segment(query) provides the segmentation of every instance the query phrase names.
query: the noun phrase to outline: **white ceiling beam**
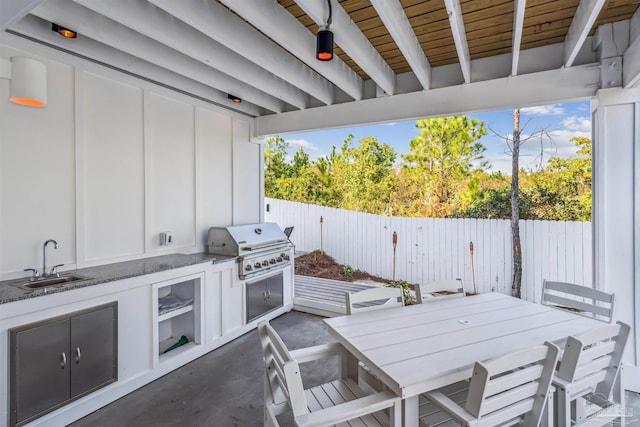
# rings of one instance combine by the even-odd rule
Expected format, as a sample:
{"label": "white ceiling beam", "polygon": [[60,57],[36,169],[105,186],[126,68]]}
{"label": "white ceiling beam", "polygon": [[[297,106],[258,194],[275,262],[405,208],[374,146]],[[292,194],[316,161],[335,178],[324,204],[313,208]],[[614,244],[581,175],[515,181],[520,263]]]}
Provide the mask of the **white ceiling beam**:
{"label": "white ceiling beam", "polygon": [[407,17],[402,6],[398,0],[371,0],[372,4],[395,42],[410,66],[415,76],[426,91],[431,87],[431,67]]}
{"label": "white ceiling beam", "polygon": [[444,0],[447,11],[452,32],[460,64],[465,83],[471,83],[471,62],[467,39],[459,0]]}
{"label": "white ceiling beam", "polygon": [[76,2],[129,28],[217,70],[222,72],[294,106],[301,109],[307,108],[309,102],[308,95],[289,83],[218,43],[185,23],[170,16],[163,10],[146,1],[134,0],[73,0]]}
{"label": "white ceiling beam", "polygon": [[49,0],[33,10],[32,14],[49,21],[56,22],[74,29],[79,32],[79,38],[86,36],[136,57],[217,89],[240,97],[250,102],[275,112],[283,112],[285,107],[283,102],[247,84],[209,67],[177,51],[168,48],[164,45],[73,2],[65,0]]}
{"label": "white ceiling beam", "polygon": [[18,21],[28,14],[32,10],[45,0],[0,0],[0,31],[3,31],[8,28],[14,23]]}
{"label": "white ceiling beam", "polygon": [[273,40],[321,75],[326,78],[352,98],[356,100],[364,99],[364,85],[362,79],[346,64],[340,58],[335,58],[331,61],[319,61],[315,58],[316,44],[316,37],[284,8],[274,0],[255,0],[249,1],[227,0],[218,0],[222,3],[241,16]]}
{"label": "white ceiling beam", "polygon": [[512,58],[511,75],[514,76],[518,75],[518,69],[520,54],[521,44],[526,4],[526,0],[515,0],[514,11],[514,21],[512,35],[513,33],[512,42]]}
{"label": "white ceiling beam", "polygon": [[624,88],[628,88],[638,86],[640,85],[640,7],[634,14],[630,21],[630,45],[625,52],[623,56],[623,81],[622,83]]}
{"label": "white ceiling beam", "polygon": [[568,68],[572,66],[590,31],[606,0],[581,0],[571,23],[564,42],[564,66]]}
{"label": "white ceiling beam", "polygon": [[281,135],[292,132],[299,132],[378,123],[402,121],[433,117],[506,109],[575,100],[593,96],[598,89],[599,74],[598,70],[588,66],[572,67],[472,83],[360,101],[260,117],[256,119],[257,136]]}
{"label": "white ceiling beam", "polygon": [[[347,13],[337,1],[332,0],[332,22],[330,28],[334,34],[334,42],[344,50],[367,75],[387,94],[392,95],[396,93],[396,83],[395,74],[382,57],[360,30]],[[324,0],[294,0],[319,27],[325,27],[328,15],[328,3]]]}
{"label": "white ceiling beam", "polygon": [[[82,37],[72,40],[61,37],[51,31],[50,22],[43,20],[32,15],[28,15],[12,26],[11,31],[27,36],[32,39],[43,41],[45,45],[39,45],[8,33],[2,33],[0,36],[11,39],[11,44],[20,47],[20,42],[28,43],[27,51],[47,57],[73,65],[79,64],[86,69],[88,59],[132,75],[142,77],[153,83],[155,82],[166,88],[177,90],[181,93],[227,108],[235,110],[255,117],[260,115],[264,112],[255,105],[244,100],[239,104],[230,104],[225,93],[152,64],[86,37]],[[73,56],[61,52],[72,52]],[[60,55],[66,55],[65,59],[60,59]],[[48,45],[59,50],[54,50]]]}
{"label": "white ceiling beam", "polygon": [[[334,89],[332,84],[299,61],[291,54],[266,38],[243,20],[218,3],[205,0],[182,1],[164,0],[148,0],[152,3],[214,40],[280,78],[317,99],[323,103],[329,105],[335,101]],[[85,0],[84,3],[90,4],[94,2]]]}

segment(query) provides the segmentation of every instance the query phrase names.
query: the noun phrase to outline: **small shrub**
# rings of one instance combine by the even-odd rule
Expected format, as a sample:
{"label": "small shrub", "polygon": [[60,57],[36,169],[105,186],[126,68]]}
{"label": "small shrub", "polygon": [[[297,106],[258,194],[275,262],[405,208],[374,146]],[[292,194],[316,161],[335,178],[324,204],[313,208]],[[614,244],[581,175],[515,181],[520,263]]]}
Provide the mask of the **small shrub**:
{"label": "small shrub", "polygon": [[406,305],[411,305],[416,303],[415,297],[411,294],[409,283],[403,280],[399,281],[391,282],[385,286],[392,287],[401,287],[402,291],[404,303]]}
{"label": "small shrub", "polygon": [[353,269],[350,265],[346,264],[348,265],[344,265],[342,269],[343,270],[343,274],[347,277],[352,277],[353,275]]}

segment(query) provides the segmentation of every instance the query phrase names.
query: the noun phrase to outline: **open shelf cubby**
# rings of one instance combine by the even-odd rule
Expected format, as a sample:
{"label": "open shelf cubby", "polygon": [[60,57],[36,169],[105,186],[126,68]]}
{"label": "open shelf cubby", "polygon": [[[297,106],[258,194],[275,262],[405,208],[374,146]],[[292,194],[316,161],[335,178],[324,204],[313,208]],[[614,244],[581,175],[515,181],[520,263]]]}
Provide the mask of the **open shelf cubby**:
{"label": "open shelf cubby", "polygon": [[[204,276],[197,274],[159,283],[154,285],[154,298],[157,309],[155,341],[155,346],[158,362],[162,362],[179,355],[199,345],[201,341],[200,331],[201,327],[200,310],[202,288]],[[166,351],[180,341],[182,337],[186,337],[185,343],[171,350]]]}

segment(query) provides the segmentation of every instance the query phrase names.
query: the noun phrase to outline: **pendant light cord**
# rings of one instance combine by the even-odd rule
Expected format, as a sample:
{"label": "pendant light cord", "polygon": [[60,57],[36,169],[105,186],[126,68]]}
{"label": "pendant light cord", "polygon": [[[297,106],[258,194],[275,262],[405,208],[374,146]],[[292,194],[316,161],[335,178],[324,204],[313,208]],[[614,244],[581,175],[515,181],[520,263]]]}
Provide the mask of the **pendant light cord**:
{"label": "pendant light cord", "polygon": [[326,28],[328,31],[332,22],[332,9],[331,0],[327,0],[329,12],[329,15],[327,21]]}

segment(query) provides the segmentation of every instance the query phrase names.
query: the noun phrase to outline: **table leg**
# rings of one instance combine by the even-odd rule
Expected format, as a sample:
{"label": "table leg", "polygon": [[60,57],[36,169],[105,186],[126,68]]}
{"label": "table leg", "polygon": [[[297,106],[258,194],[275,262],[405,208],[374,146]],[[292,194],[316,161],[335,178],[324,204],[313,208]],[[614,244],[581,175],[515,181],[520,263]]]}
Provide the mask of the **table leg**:
{"label": "table leg", "polygon": [[406,427],[417,427],[419,422],[418,418],[419,414],[419,396],[414,396],[407,398],[403,399],[403,425]]}
{"label": "table leg", "polygon": [[357,384],[358,378],[358,359],[352,355],[349,351],[344,348],[342,350],[340,372],[341,378],[352,378]]}

